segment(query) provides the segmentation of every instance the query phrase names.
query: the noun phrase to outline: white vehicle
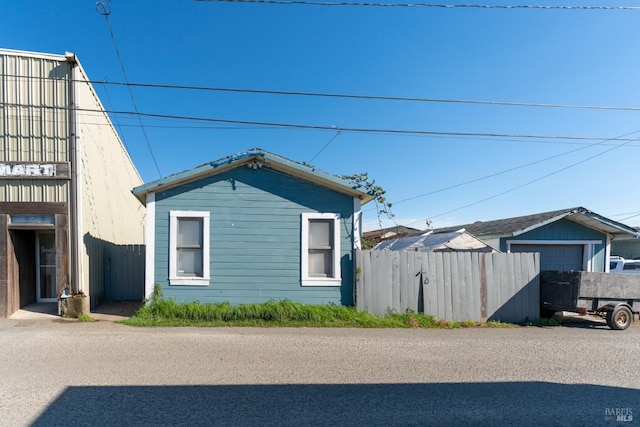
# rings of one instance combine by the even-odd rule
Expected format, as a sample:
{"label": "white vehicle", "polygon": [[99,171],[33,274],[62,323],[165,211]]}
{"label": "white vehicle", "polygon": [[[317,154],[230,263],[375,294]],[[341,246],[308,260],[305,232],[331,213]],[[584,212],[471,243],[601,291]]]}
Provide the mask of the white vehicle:
{"label": "white vehicle", "polygon": [[610,266],[609,273],[635,274],[640,274],[640,259],[628,260],[621,257],[615,256],[610,256]]}

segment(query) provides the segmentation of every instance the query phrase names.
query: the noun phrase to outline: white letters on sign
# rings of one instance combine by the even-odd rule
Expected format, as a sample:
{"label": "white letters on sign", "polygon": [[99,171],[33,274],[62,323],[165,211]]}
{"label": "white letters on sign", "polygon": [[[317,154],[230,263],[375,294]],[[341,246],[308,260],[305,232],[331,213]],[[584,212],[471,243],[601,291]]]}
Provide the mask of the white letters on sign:
{"label": "white letters on sign", "polygon": [[20,177],[24,176],[29,177],[52,177],[56,175],[56,164],[6,164],[0,163],[0,177],[4,176],[15,177]]}

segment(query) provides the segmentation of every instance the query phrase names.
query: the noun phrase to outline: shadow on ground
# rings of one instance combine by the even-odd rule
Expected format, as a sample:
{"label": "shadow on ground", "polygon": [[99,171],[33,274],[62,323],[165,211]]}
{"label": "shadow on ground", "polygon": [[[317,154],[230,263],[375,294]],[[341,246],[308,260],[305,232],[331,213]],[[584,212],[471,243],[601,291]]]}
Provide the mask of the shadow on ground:
{"label": "shadow on ground", "polygon": [[135,313],[143,304],[141,301],[106,301],[99,305],[91,312],[91,316],[99,320],[119,320],[132,317]]}
{"label": "shadow on ground", "polygon": [[553,318],[561,322],[562,326],[575,328],[592,329],[600,329],[610,331],[611,330],[604,319],[597,316],[589,315],[579,315],[571,313],[564,313],[560,312],[555,314]]}
{"label": "shadow on ground", "polygon": [[471,425],[475,426],[516,425],[599,425],[616,424],[616,414],[625,414],[632,417],[626,424],[635,425],[640,417],[640,390],[594,385],[570,385],[542,382],[496,382],[491,383],[381,384],[305,385],[147,386],[81,386],[66,388],[35,422],[35,426],[61,425],[142,426],[170,425],[181,426],[226,425],[230,426],[281,425],[380,425]]}

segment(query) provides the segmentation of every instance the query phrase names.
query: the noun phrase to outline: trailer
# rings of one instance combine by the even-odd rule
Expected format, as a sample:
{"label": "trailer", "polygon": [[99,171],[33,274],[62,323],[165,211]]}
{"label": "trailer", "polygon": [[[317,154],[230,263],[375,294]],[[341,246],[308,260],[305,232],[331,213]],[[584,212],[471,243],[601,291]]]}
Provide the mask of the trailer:
{"label": "trailer", "polygon": [[555,312],[563,311],[597,315],[605,319],[608,326],[614,330],[625,330],[632,324],[636,317],[640,320],[640,275],[636,275],[575,271],[541,271],[540,278],[540,300],[541,316],[550,318]]}

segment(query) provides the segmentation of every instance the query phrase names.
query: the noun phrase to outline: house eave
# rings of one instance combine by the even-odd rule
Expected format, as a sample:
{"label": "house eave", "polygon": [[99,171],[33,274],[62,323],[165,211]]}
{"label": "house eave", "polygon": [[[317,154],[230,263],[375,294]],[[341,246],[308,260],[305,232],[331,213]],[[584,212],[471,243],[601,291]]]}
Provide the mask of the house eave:
{"label": "house eave", "polygon": [[547,225],[555,222],[572,215],[573,212],[569,211],[564,213],[540,222],[525,228],[500,236],[501,238],[506,237],[516,237],[520,235],[524,234],[536,229]]}
{"label": "house eave", "polygon": [[145,203],[147,193],[161,191],[214,175],[245,165],[255,165],[255,167],[267,167],[271,169],[315,184],[352,197],[360,199],[362,204],[372,201],[374,196],[348,185],[344,180],[329,174],[292,161],[265,151],[253,149],[215,161],[204,164],[192,169],[185,171],[136,187],[132,191],[141,203]]}
{"label": "house eave", "polygon": [[484,238],[501,238],[516,237],[524,234],[536,229],[550,224],[565,218],[584,226],[609,235],[613,239],[634,237],[640,239],[640,231],[621,223],[614,221],[583,208],[576,208],[563,213],[525,228],[511,232],[489,236],[481,236]]}

